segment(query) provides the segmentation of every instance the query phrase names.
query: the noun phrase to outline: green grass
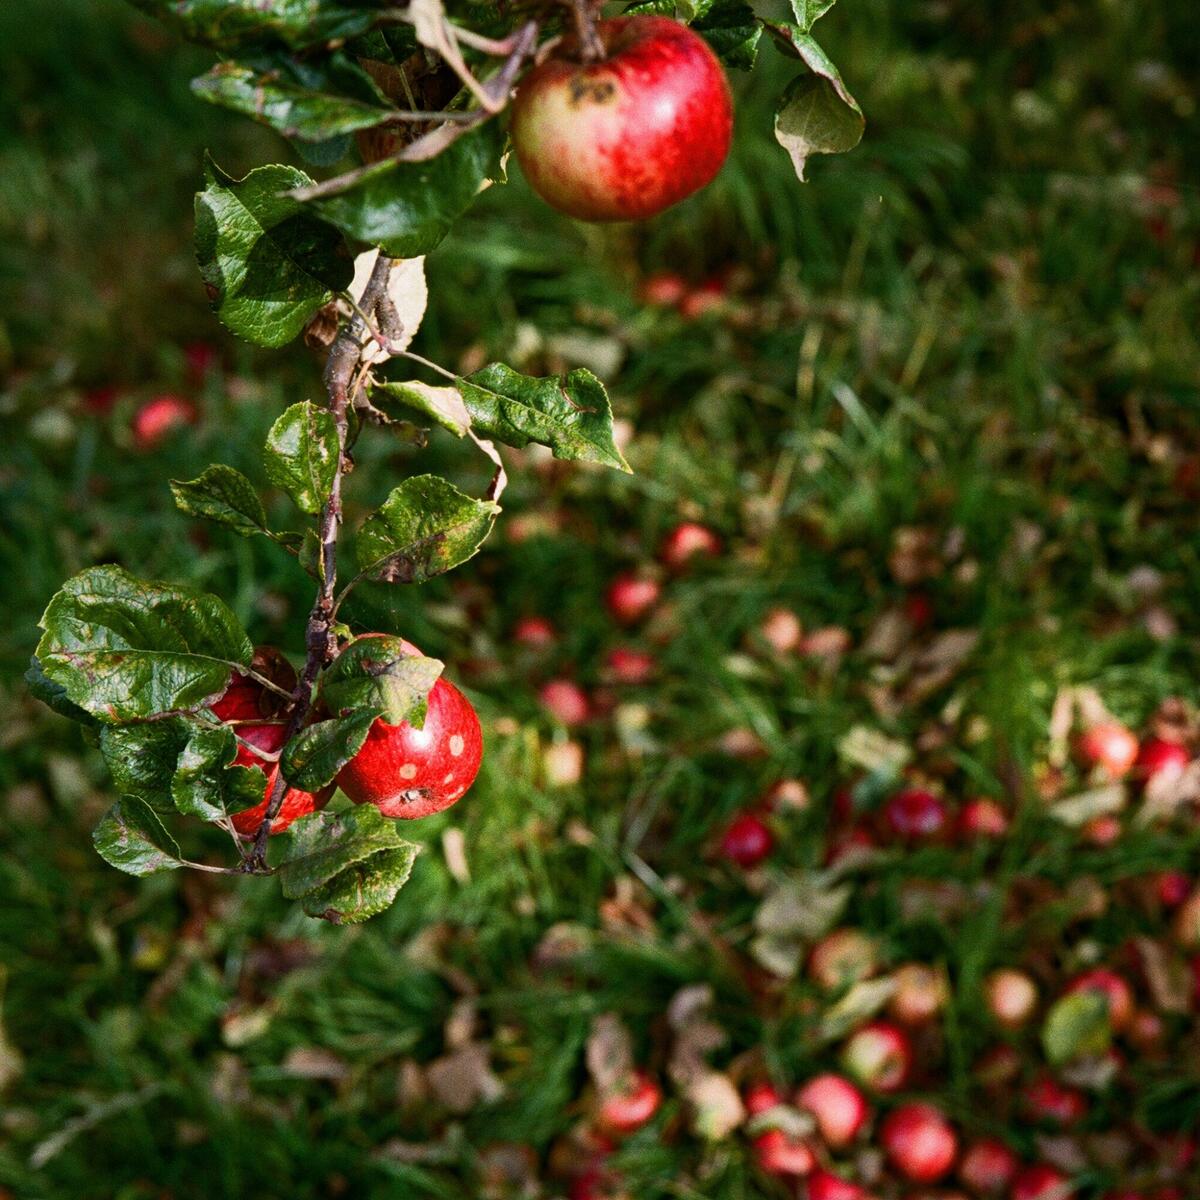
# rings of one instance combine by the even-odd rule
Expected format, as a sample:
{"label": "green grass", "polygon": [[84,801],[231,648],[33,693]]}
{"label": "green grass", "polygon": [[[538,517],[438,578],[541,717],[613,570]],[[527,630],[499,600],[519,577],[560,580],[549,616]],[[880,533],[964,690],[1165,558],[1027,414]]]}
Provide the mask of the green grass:
{"label": "green grass", "polygon": [[[1099,850],[1046,818],[1030,787],[1059,687],[1093,685],[1117,715],[1138,726],[1166,696],[1196,700],[1197,496],[1176,483],[1176,467],[1200,454],[1200,209],[1191,6],[922,5],[843,0],[821,30],[870,119],[864,144],[848,157],[815,161],[802,188],[770,136],[769,106],[790,68],[772,49],[739,94],[740,135],[731,164],[709,191],[644,229],[589,230],[550,218],[518,178],[488,193],[428,266],[433,304],[416,349],[451,365],[482,353],[543,374],[597,352],[621,362],[607,377],[617,410],[636,424],[632,478],[516,465],[497,537],[467,568],[415,591],[364,592],[348,615],[360,627],[404,629],[473,692],[489,725],[486,772],[461,808],[414,831],[428,845],[396,907],[360,930],[311,924],[262,881],[120,877],[92,854],[88,833],[108,801],[98,758],[24,696],[19,681],[45,600],[71,571],[104,560],[219,591],[260,639],[298,651],[306,578],[268,548],[195,529],[171,507],[166,481],[223,460],[261,478],[253,449],[282,405],[319,392],[318,368],[301,349],[265,356],[234,345],[208,316],[189,252],[190,201],[205,148],[237,172],[276,150],[267,137],[192,100],[185,82],[204,62],[116,4],[60,4],[0,12],[0,340],[9,377],[0,398],[0,548],[6,568],[0,709],[0,954],[6,979],[1,1047],[0,1184],[17,1197],[520,1196],[484,1182],[483,1154],[501,1141],[533,1146],[548,1198],[566,1193],[547,1153],[585,1114],[583,1044],[596,1013],[620,1012],[645,1062],[664,1070],[666,1005],[682,985],[710,982],[728,1042],[716,1062],[764,1065],[788,1081],[832,1060],[813,1036],[805,982],[761,988],[747,953],[759,897],[709,853],[723,822],[784,775],[808,781],[812,809],[779,819],[778,874],[819,864],[828,842],[832,792],[857,774],[843,750],[846,731],[864,725],[902,742],[954,800],[982,790],[1018,806],[1022,817],[999,853],[898,852],[860,879],[846,920],[881,934],[888,960],[944,962],[956,990],[931,1056],[943,1100],[966,1130],[1005,1130],[1027,1151],[1033,1133],[974,1083],[970,1064],[992,1038],[978,1000],[985,971],[1030,953],[1052,973],[1162,927],[1135,885],[1151,869],[1200,867],[1195,822],[1135,832]],[[613,635],[600,598],[614,571],[645,561],[678,517],[700,515],[726,538],[730,554],[668,585],[675,616],[656,684],[629,698],[646,709],[586,730],[587,775],[575,789],[543,786],[540,749],[563,736],[538,711],[533,684],[559,670],[594,685]],[[861,652],[866,633],[907,592],[888,564],[898,530],[909,525],[956,545],[923,582],[941,628],[978,629],[979,646],[946,684],[914,702],[899,667]],[[619,1151],[629,1193],[638,1199],[786,1195],[750,1168],[744,1137],[707,1147],[673,1123],[682,1106],[669,1087],[664,1116]],[[1197,1126],[1191,1020],[1171,1020],[1172,1056],[1138,1058],[1127,1085],[1094,1100],[1089,1128]],[[445,1054],[445,1020],[467,996],[505,1094],[458,1117],[400,1092],[406,1066]],[[152,455],[135,455],[123,430],[136,396],[188,386],[180,346],[201,337],[220,346],[227,369],[203,386],[201,427]],[[639,274],[669,266],[696,280],[733,268],[734,313],[691,323],[636,302]],[[795,608],[808,628],[844,625],[857,647],[835,668],[765,657],[753,639],[762,614],[777,603]],[[365,443],[349,488],[352,520],[416,465],[413,450]],[[1178,634],[1152,639],[1128,573],[1153,564]],[[931,877],[976,898],[951,919],[911,915],[912,883]],[[551,615],[563,637],[548,661],[513,648],[507,632],[527,612]],[[534,951],[560,922],[577,929],[587,946],[570,966],[547,967]],[[1161,242],[1147,228],[1142,184],[1167,179],[1179,190]],[[79,389],[109,381],[127,390],[111,420],[81,411]],[[472,879],[454,881],[438,839],[451,820],[464,831]],[[481,468],[437,436],[430,463],[480,488]],[[762,758],[732,761],[716,743],[740,725],[763,738]],[[628,887],[648,926],[620,929],[603,904]],[[1083,878],[1103,884],[1107,910],[1082,919],[1071,903]],[[516,543],[505,531],[535,515],[558,531]],[[332,1078],[304,1079],[299,1052],[326,1052]]]}

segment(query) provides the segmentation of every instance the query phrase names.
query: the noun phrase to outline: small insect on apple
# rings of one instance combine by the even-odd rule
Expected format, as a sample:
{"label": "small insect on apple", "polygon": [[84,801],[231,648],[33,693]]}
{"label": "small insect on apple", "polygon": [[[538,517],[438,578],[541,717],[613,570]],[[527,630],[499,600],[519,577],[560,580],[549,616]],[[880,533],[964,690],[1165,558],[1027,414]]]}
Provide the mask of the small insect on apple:
{"label": "small insect on apple", "polygon": [[688,27],[668,17],[643,15],[600,20],[586,46],[575,36],[566,37],[556,53],[529,72],[518,89],[513,108],[512,137],[516,155],[531,186],[551,206],[571,216],[588,221],[642,220],[653,216],[702,188],[714,178],[728,154],[732,131],[732,101],[722,67],[705,41]]}

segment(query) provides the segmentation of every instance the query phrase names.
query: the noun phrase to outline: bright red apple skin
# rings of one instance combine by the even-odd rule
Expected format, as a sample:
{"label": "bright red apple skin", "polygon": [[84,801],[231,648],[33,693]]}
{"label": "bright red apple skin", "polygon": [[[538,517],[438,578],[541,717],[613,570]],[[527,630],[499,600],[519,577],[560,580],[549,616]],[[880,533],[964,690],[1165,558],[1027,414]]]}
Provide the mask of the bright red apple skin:
{"label": "bright red apple skin", "polygon": [[948,1174],[957,1156],[958,1144],[954,1130],[938,1109],[926,1103],[909,1103],[896,1108],[884,1120],[880,1133],[881,1141],[890,1163],[906,1178],[916,1183],[934,1183]]}
{"label": "bright red apple skin", "polygon": [[812,1078],[799,1089],[795,1097],[797,1106],[810,1112],[816,1121],[822,1140],[832,1149],[843,1149],[854,1141],[869,1116],[869,1107],[865,1098],[856,1086],[843,1077],[830,1072]]}
{"label": "bright red apple skin", "polygon": [[1155,879],[1155,889],[1159,902],[1165,907],[1174,909],[1184,903],[1191,891],[1191,879],[1187,874],[1176,870],[1168,870],[1158,874]]}
{"label": "bright red apple skin", "polygon": [[901,837],[916,840],[935,837],[945,830],[948,820],[946,805],[939,797],[924,789],[910,788],[895,794],[889,798],[884,807],[884,814],[888,825],[893,832]]}
{"label": "bright red apple skin", "polygon": [[770,1083],[766,1081],[759,1081],[752,1084],[747,1088],[743,1098],[745,1108],[749,1115],[754,1116],[773,1108],[783,1103],[783,1098],[776,1088]]}
{"label": "bright red apple skin", "polygon": [[1086,1098],[1080,1090],[1064,1085],[1047,1073],[1041,1073],[1023,1087],[1022,1098],[1024,1109],[1033,1119],[1061,1127],[1073,1126],[1086,1115],[1088,1106]]}
{"label": "bright red apple skin", "polygon": [[196,406],[190,401],[176,395],[164,394],[150,399],[138,408],[133,417],[131,427],[134,444],[140,450],[149,450],[155,448],[172,432],[182,427],[194,424],[198,418]]}
{"label": "bright red apple skin", "polygon": [[[254,837],[264,817],[279,773],[276,756],[284,744],[286,728],[276,717],[281,708],[281,699],[250,677],[235,673],[224,694],[209,707],[220,720],[232,724],[239,741],[234,765],[261,768],[268,776],[261,804],[231,815],[233,827],[241,836]],[[283,832],[298,818],[323,808],[335,789],[331,785],[314,794],[289,786],[270,829],[272,835]],[[294,671],[279,652],[269,647],[258,647],[252,664],[255,670],[288,689],[295,685]]]}
{"label": "bright red apple skin", "polygon": [[768,1130],[756,1137],[753,1142],[756,1160],[761,1169],[770,1174],[781,1176],[805,1176],[816,1166],[816,1159],[811,1148],[803,1140],[796,1138],[777,1128]]}
{"label": "bright red apple skin", "polygon": [[581,687],[573,681],[566,679],[553,679],[544,684],[539,691],[538,698],[544,709],[564,726],[571,727],[585,723],[591,714],[591,705],[587,695]]}
{"label": "bright red apple skin", "polygon": [[681,23],[661,16],[632,16],[599,21],[596,31],[607,52],[602,60],[580,63],[578,44],[569,37],[558,54],[531,70],[519,86],[513,108],[512,139],[521,167],[534,190],[553,207],[573,217],[590,221],[642,220],[655,215],[711,182],[726,158],[732,135],[732,101],[722,67],[704,40]]}
{"label": "bright red apple skin", "polygon": [[1078,751],[1082,759],[1090,766],[1100,767],[1112,779],[1119,779],[1128,773],[1137,759],[1139,746],[1136,738],[1128,728],[1116,721],[1105,721],[1096,724],[1085,731],[1078,740]]}
{"label": "bright red apple skin", "polygon": [[972,1191],[983,1196],[997,1196],[1007,1189],[1015,1176],[1020,1164],[1016,1155],[1008,1146],[996,1139],[984,1138],[973,1143],[966,1148],[959,1162],[957,1173],[959,1179]]}
{"label": "bright red apple skin", "polygon": [[647,652],[627,647],[614,647],[606,657],[607,671],[614,681],[621,684],[634,685],[644,684],[653,677],[657,667],[656,659]]}
{"label": "bright red apple skin", "polygon": [[819,1167],[809,1177],[807,1183],[807,1200],[871,1200],[869,1193],[857,1185]]}
{"label": "bright red apple skin", "polygon": [[727,828],[720,842],[720,852],[723,857],[739,866],[748,869],[755,867],[770,855],[774,847],[774,837],[767,825],[755,813],[745,812],[736,816]]}
{"label": "bright red apple skin", "polygon": [[703,525],[693,522],[684,522],[672,529],[664,540],[660,553],[663,563],[674,571],[682,570],[692,558],[699,556],[714,557],[721,552],[721,544],[716,534]]}
{"label": "bright red apple skin", "polygon": [[455,686],[440,677],[429,692],[424,726],[418,730],[406,722],[393,726],[377,718],[360,750],[340,771],[335,782],[355,804],[374,803],[383,816],[395,819],[418,819],[443,810],[460,800],[476,778],[483,755],[482,731],[473,706]]}
{"label": "bright red apple skin", "polygon": [[[266,759],[255,753],[255,749],[276,755],[284,745],[285,726],[279,724],[238,726],[237,733],[243,744],[239,744],[235,760],[236,765],[249,767],[258,766],[268,775],[261,804],[231,815],[231,820],[236,832],[245,837],[254,837],[266,813],[279,772],[278,762]],[[270,828],[271,836],[283,832],[297,819],[323,808],[336,789],[331,785],[314,794],[289,786]]]}
{"label": "bright red apple skin", "polygon": [[957,828],[962,838],[969,841],[980,839],[1001,837],[1007,832],[1009,825],[1008,817],[1000,805],[993,800],[981,797],[968,800],[958,814]]}
{"label": "bright red apple skin", "polygon": [[677,272],[669,271],[661,271],[649,275],[644,278],[639,289],[639,296],[643,303],[658,307],[675,307],[684,298],[688,290],[687,280]]}
{"label": "bright red apple skin", "polygon": [[552,623],[543,617],[533,615],[521,618],[513,628],[512,637],[516,643],[536,649],[544,649],[554,645],[557,640],[557,634]]}
{"label": "bright red apple skin", "polygon": [[1017,1177],[1010,1194],[1010,1200],[1068,1200],[1074,1191],[1065,1175],[1049,1165],[1039,1164],[1024,1168]]}
{"label": "bright red apple skin", "polygon": [[633,624],[646,615],[658,601],[661,590],[659,583],[652,579],[632,574],[621,574],[613,580],[606,594],[607,606],[614,619],[623,624]]}
{"label": "bright red apple skin", "polygon": [[1183,773],[1190,761],[1190,754],[1186,747],[1180,743],[1156,737],[1150,737],[1141,743],[1135,763],[1135,767],[1139,775],[1148,780],[1162,774],[1173,777]]}
{"label": "bright red apple skin", "polygon": [[604,1097],[597,1115],[598,1125],[607,1132],[620,1135],[632,1133],[652,1119],[661,1104],[662,1093],[657,1083],[644,1072],[636,1071],[626,1088]]}

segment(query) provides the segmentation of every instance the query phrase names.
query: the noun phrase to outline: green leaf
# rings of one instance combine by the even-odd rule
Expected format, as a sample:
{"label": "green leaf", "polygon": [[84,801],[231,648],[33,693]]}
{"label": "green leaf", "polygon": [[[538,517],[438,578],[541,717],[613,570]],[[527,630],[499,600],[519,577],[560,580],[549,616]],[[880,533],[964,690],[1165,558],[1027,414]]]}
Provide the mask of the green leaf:
{"label": "green leaf", "polygon": [[284,749],[280,759],[281,770],[288,783],[302,790],[314,793],[329,784],[341,769],[361,748],[371,726],[379,714],[378,708],[356,709],[348,715],[318,722],[309,726],[292,739]]}
{"label": "green leaf", "polygon": [[287,190],[311,184],[311,178],[297,168],[276,164],[258,168],[238,182],[223,173],[210,160],[207,166],[207,187],[195,197],[195,244],[200,270],[218,316],[234,333],[262,346],[279,347],[298,335],[310,318],[353,279],[353,262],[342,236],[300,203],[282,194]]}
{"label": "green leaf", "polygon": [[342,95],[310,89],[282,77],[278,71],[258,72],[235,62],[223,62],[215,65],[208,73],[193,80],[192,89],[201,99],[242,113],[270,126],[285,137],[316,143],[383,124],[395,115],[396,110]]}
{"label": "green leaf", "polygon": [[303,896],[303,908],[308,915],[324,919],[338,925],[361,923],[389,907],[400,889],[407,881],[420,848],[417,844],[406,843],[401,848],[379,852],[345,870],[321,887]]}
{"label": "green leaf", "polygon": [[436,157],[423,162],[384,161],[374,166],[343,192],[308,202],[312,210],[351,237],[378,246],[391,257],[411,258],[428,253],[439,244],[476,197],[485,181],[498,175],[503,136],[494,120],[458,138]]}
{"label": "green leaf", "polygon": [[367,804],[340,813],[320,812],[309,815],[295,822],[286,835],[284,859],[277,868],[284,896],[295,900],[327,883],[348,867],[382,851],[403,849],[409,845],[400,835],[397,822],[384,818],[375,806]]}
{"label": "green leaf", "polygon": [[372,6],[358,7],[334,0],[246,0],[132,0],[140,10],[163,21],[180,32],[183,37],[221,49],[276,40],[297,48],[362,34],[377,20],[378,13]]}
{"label": "green leaf", "polygon": [[177,766],[171,785],[171,793],[176,807],[181,813],[212,821],[261,803],[267,787],[267,775],[260,767],[232,766],[237,752],[237,740],[232,727],[207,725],[193,729],[190,738],[178,757]]}
{"label": "green leaf", "polygon": [[25,682],[32,696],[60,715],[85,726],[93,727],[99,724],[92,715],[68,698],[65,688],[51,680],[45,673],[39,660],[34,655],[24,675]]}
{"label": "green leaf", "polygon": [[809,68],[811,73],[797,77],[785,90],[776,111],[775,126],[776,139],[790,155],[798,177],[803,182],[806,161],[813,154],[841,153],[853,149],[861,140],[865,123],[860,107],[847,89],[837,69],[817,43],[797,26],[786,23],[766,23],[766,27],[786,51],[800,57]]}
{"label": "green leaf", "polygon": [[443,665],[439,660],[422,656],[406,645],[401,637],[361,637],[347,645],[324,673],[320,685],[321,700],[335,713],[365,707],[377,710],[387,724],[397,725],[407,722],[417,728],[423,727],[428,694],[442,673]]}
{"label": "green leaf", "polygon": [[191,516],[207,519],[228,527],[245,537],[260,533],[268,534],[265,511],[255,487],[243,474],[229,466],[217,464],[208,467],[196,479],[189,481],[171,480],[170,485],[177,508]]}
{"label": "green leaf", "polygon": [[339,443],[336,421],[328,410],[306,401],[291,406],[274,422],[268,434],[264,454],[266,474],[272,483],[286,491],[302,512],[318,514],[330,493],[338,471]]}
{"label": "green leaf", "polygon": [[178,869],[183,863],[177,845],[154,812],[145,802],[133,797],[124,797],[112,806],[93,831],[93,842],[98,853],[112,866],[131,875],[142,876],[166,870]]}
{"label": "green leaf", "polygon": [[790,0],[790,5],[795,18],[795,23],[801,32],[808,33],[815,22],[832,8],[837,0]]}
{"label": "green leaf", "polygon": [[427,475],[410,478],[392,490],[384,504],[366,520],[358,532],[356,543],[357,560],[364,576],[389,582],[418,583],[449,570],[474,556],[490,532],[500,508],[495,502],[471,499],[441,477]]}
{"label": "green leaf", "polygon": [[116,791],[145,801],[156,808],[168,810],[172,807],[171,787],[179,756],[196,726],[184,718],[169,718],[164,720],[102,727],[99,736],[99,745]]}
{"label": "green leaf", "polygon": [[630,468],[613,441],[613,419],[611,405],[602,383],[587,369],[577,369],[561,378],[556,376],[537,378],[523,375],[498,362],[457,381],[476,432],[520,449],[532,441],[550,447],[556,458],[593,462],[628,472]]}
{"label": "green leaf", "polygon": [[169,585],[141,582],[119,566],[107,565],[87,569],[68,581],[51,600],[40,621],[44,634],[36,652],[46,677],[63,688],[67,698],[104,722],[138,721],[164,713],[197,709],[223,692],[234,666],[248,666],[254,650],[234,613],[219,598]]}
{"label": "green leaf", "polygon": [[1097,991],[1083,990],[1062,997],[1051,1007],[1044,1021],[1041,1036],[1047,1060],[1054,1066],[1059,1066],[1080,1058],[1103,1054],[1109,1048],[1112,1036],[1107,998]]}
{"label": "green leaf", "polygon": [[756,60],[758,44],[762,33],[762,26],[749,6],[742,0],[719,0],[709,6],[706,12],[692,22],[692,28],[703,36],[719,59],[728,66],[747,70],[753,67]]}
{"label": "green leaf", "polygon": [[410,411],[431,420],[457,437],[464,437],[470,425],[470,417],[458,388],[450,386],[433,386],[417,381],[396,382],[379,380],[372,388],[372,400],[378,404],[380,396],[392,401]]}

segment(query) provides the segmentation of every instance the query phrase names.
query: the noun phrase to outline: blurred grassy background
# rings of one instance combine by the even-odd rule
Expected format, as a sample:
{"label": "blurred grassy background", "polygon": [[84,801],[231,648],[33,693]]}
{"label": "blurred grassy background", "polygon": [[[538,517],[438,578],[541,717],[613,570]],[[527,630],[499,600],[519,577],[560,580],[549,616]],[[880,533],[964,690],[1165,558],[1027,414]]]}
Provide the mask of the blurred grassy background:
{"label": "blurred grassy background", "polygon": [[[553,218],[517,179],[490,192],[428,264],[432,305],[416,349],[450,365],[499,357],[531,372],[594,364],[635,429],[631,479],[522,463],[495,544],[465,569],[414,594],[365,594],[352,616],[362,626],[402,628],[474,690],[491,726],[486,774],[452,821],[465,831],[472,879],[455,881],[437,845],[447,817],[416,831],[431,844],[395,909],[358,931],[314,927],[264,886],[168,876],[134,883],[93,856],[87,833],[106,803],[102,770],[74,735],[24,700],[19,681],[42,606],[65,576],[97,559],[203,585],[227,597],[258,639],[298,649],[306,580],[271,549],[195,528],[172,509],[165,481],[224,460],[261,479],[254,450],[279,408],[319,389],[317,366],[302,350],[262,355],[226,339],[207,311],[190,252],[190,208],[205,148],[235,175],[283,149],[267,133],[192,100],[186,82],[207,60],[110,0],[0,6],[0,550],[4,558],[0,955],[6,976],[0,1063],[0,1184],[16,1196],[519,1196],[489,1183],[485,1147],[503,1141],[544,1148],[572,1121],[589,1019],[620,1010],[653,1060],[665,1002],[683,982],[711,981],[736,1052],[760,1047],[774,1069],[792,1073],[818,1061],[793,995],[782,1007],[757,1006],[719,948],[743,944],[756,898],[705,856],[714,830],[777,777],[805,777],[816,800],[780,848],[781,866],[821,860],[830,793],[849,771],[835,749],[846,730],[865,722],[907,741],[952,728],[936,755],[950,787],[1001,791],[1006,770],[1036,761],[1056,688],[1085,681],[1131,722],[1168,694],[1194,695],[1200,306],[1197,81],[1200,35],[1192,4],[1012,3],[844,0],[819,29],[870,121],[858,151],[814,164],[802,188],[770,134],[770,106],[791,69],[770,47],[739,89],[739,136],[731,162],[711,189],[644,229],[588,229]],[[1108,850],[1084,850],[1031,813],[998,863],[931,850],[889,865],[883,890],[856,898],[854,920],[885,933],[896,959],[917,954],[949,963],[958,986],[945,1092],[969,1129],[992,1121],[968,1074],[981,1029],[978,976],[1029,935],[990,904],[956,927],[899,918],[894,889],[912,875],[1121,879],[1163,864],[1197,867],[1196,837],[1140,832]],[[564,737],[539,712],[530,681],[553,668],[595,683],[612,634],[600,597],[614,570],[644,561],[680,515],[701,516],[728,540],[729,558],[671,586],[678,633],[660,653],[660,683],[637,693],[647,728],[592,727],[581,787],[543,787],[541,751]],[[808,626],[844,626],[856,642],[910,586],[893,561],[900,528],[926,529],[934,563],[918,579],[942,625],[979,629],[981,644],[949,691],[879,709],[871,690],[895,682],[857,651],[832,671],[777,662],[756,652],[752,631],[773,604],[794,606]],[[637,1199],[773,1195],[737,1151],[654,1137],[635,1139],[622,1154]],[[405,1065],[443,1054],[447,1013],[468,996],[506,1094],[455,1119],[405,1092]],[[133,451],[126,424],[139,398],[185,390],[203,405],[200,426],[150,455]],[[638,302],[639,278],[666,267],[698,282],[726,273],[730,300],[694,323]],[[413,451],[364,443],[349,515],[364,514],[413,463]],[[530,955],[557,922],[585,927],[591,949],[575,972],[546,971]],[[507,639],[515,619],[546,612],[563,634],[551,663],[532,662]],[[644,938],[606,925],[599,906],[635,878],[654,923]],[[1176,1071],[1152,1068],[1137,1095],[1146,1111],[1188,1121]],[[763,756],[736,762],[718,748],[723,733],[746,726],[764,742]],[[478,487],[482,468],[439,440],[431,463]],[[222,366],[200,382],[190,375],[184,348],[199,339],[216,347]],[[1154,626],[1130,571],[1148,563],[1159,573]],[[1115,913],[1090,932],[1115,942],[1137,927],[1137,915]],[[89,413],[84,393],[103,384],[121,389],[111,415]],[[1070,917],[1042,914],[1038,935],[1067,944]]]}

